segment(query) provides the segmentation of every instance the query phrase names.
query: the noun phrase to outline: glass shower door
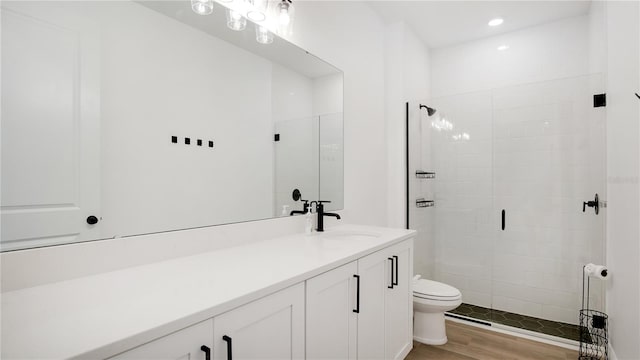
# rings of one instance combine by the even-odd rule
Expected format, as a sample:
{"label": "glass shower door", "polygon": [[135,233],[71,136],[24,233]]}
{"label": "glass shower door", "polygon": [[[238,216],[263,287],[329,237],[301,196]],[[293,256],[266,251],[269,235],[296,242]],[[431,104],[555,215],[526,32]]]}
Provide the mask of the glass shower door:
{"label": "glass shower door", "polygon": [[[578,340],[578,312],[581,306],[582,266],[589,262],[600,263],[604,262],[604,210],[597,216],[591,207],[582,212],[583,201],[593,200],[596,193],[605,199],[605,121],[604,108],[593,108],[593,95],[603,92],[603,81],[601,75],[591,75],[493,90],[493,177],[495,241],[493,245],[492,294],[492,322],[561,337]],[[602,301],[602,289],[592,288],[592,305],[600,308]]]}
{"label": "glass shower door", "polygon": [[[476,318],[489,321],[492,297],[491,289],[494,230],[491,217],[493,197],[492,176],[492,120],[491,91],[478,92],[433,99],[422,103],[437,110],[431,115],[417,103],[410,103],[409,134],[409,177],[409,211],[410,227],[418,231],[415,248],[415,271],[425,277],[454,286],[461,291],[464,304],[456,312],[467,316],[472,310]],[[425,208],[417,207],[417,199],[434,200],[434,206]],[[427,179],[416,176],[416,171],[435,172],[435,178]]]}

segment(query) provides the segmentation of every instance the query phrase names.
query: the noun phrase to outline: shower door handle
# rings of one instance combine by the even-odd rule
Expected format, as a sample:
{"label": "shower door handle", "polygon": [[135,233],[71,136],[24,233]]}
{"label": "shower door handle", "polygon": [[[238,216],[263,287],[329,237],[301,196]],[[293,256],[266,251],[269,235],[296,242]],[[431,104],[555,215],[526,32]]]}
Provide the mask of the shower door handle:
{"label": "shower door handle", "polygon": [[501,216],[501,228],[503,232],[505,230],[506,220],[506,213],[505,209],[502,209]]}

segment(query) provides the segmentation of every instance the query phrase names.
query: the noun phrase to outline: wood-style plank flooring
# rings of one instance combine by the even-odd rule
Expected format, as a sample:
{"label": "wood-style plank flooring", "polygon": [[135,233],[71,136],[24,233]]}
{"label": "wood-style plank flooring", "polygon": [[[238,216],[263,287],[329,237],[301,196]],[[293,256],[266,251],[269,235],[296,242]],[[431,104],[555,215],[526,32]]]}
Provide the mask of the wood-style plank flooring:
{"label": "wood-style plank flooring", "polygon": [[414,347],[405,360],[469,360],[473,359],[480,360],[500,360],[504,359],[515,360],[560,360],[577,359],[578,355],[577,351],[567,349],[525,339],[451,321],[446,322],[447,329],[448,343],[441,346],[432,346],[414,342]]}

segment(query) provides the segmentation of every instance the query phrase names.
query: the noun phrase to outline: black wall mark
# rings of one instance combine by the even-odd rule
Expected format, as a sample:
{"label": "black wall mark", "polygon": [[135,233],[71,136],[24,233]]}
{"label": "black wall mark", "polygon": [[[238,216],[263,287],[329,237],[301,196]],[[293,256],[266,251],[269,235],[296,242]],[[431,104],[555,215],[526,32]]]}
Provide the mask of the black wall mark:
{"label": "black wall mark", "polygon": [[593,97],[593,106],[596,107],[605,107],[606,105],[606,94],[595,94]]}
{"label": "black wall mark", "polygon": [[[197,146],[203,146],[205,140],[200,139],[194,139]],[[171,143],[176,144],[178,144],[179,140],[178,141],[178,136],[171,136],[170,139],[171,139]],[[191,138],[189,137],[184,137],[184,144],[187,145],[191,145]],[[208,147],[213,149],[214,145],[214,141],[210,140],[206,140],[208,143]]]}

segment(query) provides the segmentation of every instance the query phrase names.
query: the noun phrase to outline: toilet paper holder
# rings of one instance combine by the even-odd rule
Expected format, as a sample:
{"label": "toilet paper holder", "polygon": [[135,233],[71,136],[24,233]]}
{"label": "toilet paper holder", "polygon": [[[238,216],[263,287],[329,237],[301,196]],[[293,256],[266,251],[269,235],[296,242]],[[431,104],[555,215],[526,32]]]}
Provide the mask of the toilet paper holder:
{"label": "toilet paper holder", "polygon": [[579,330],[580,334],[579,341],[579,359],[599,359],[608,360],[608,315],[603,312],[595,310],[590,308],[590,281],[591,277],[597,277],[603,280],[607,280],[609,273],[608,269],[603,265],[598,265],[590,263],[583,266],[582,281],[582,307],[579,313]]}

